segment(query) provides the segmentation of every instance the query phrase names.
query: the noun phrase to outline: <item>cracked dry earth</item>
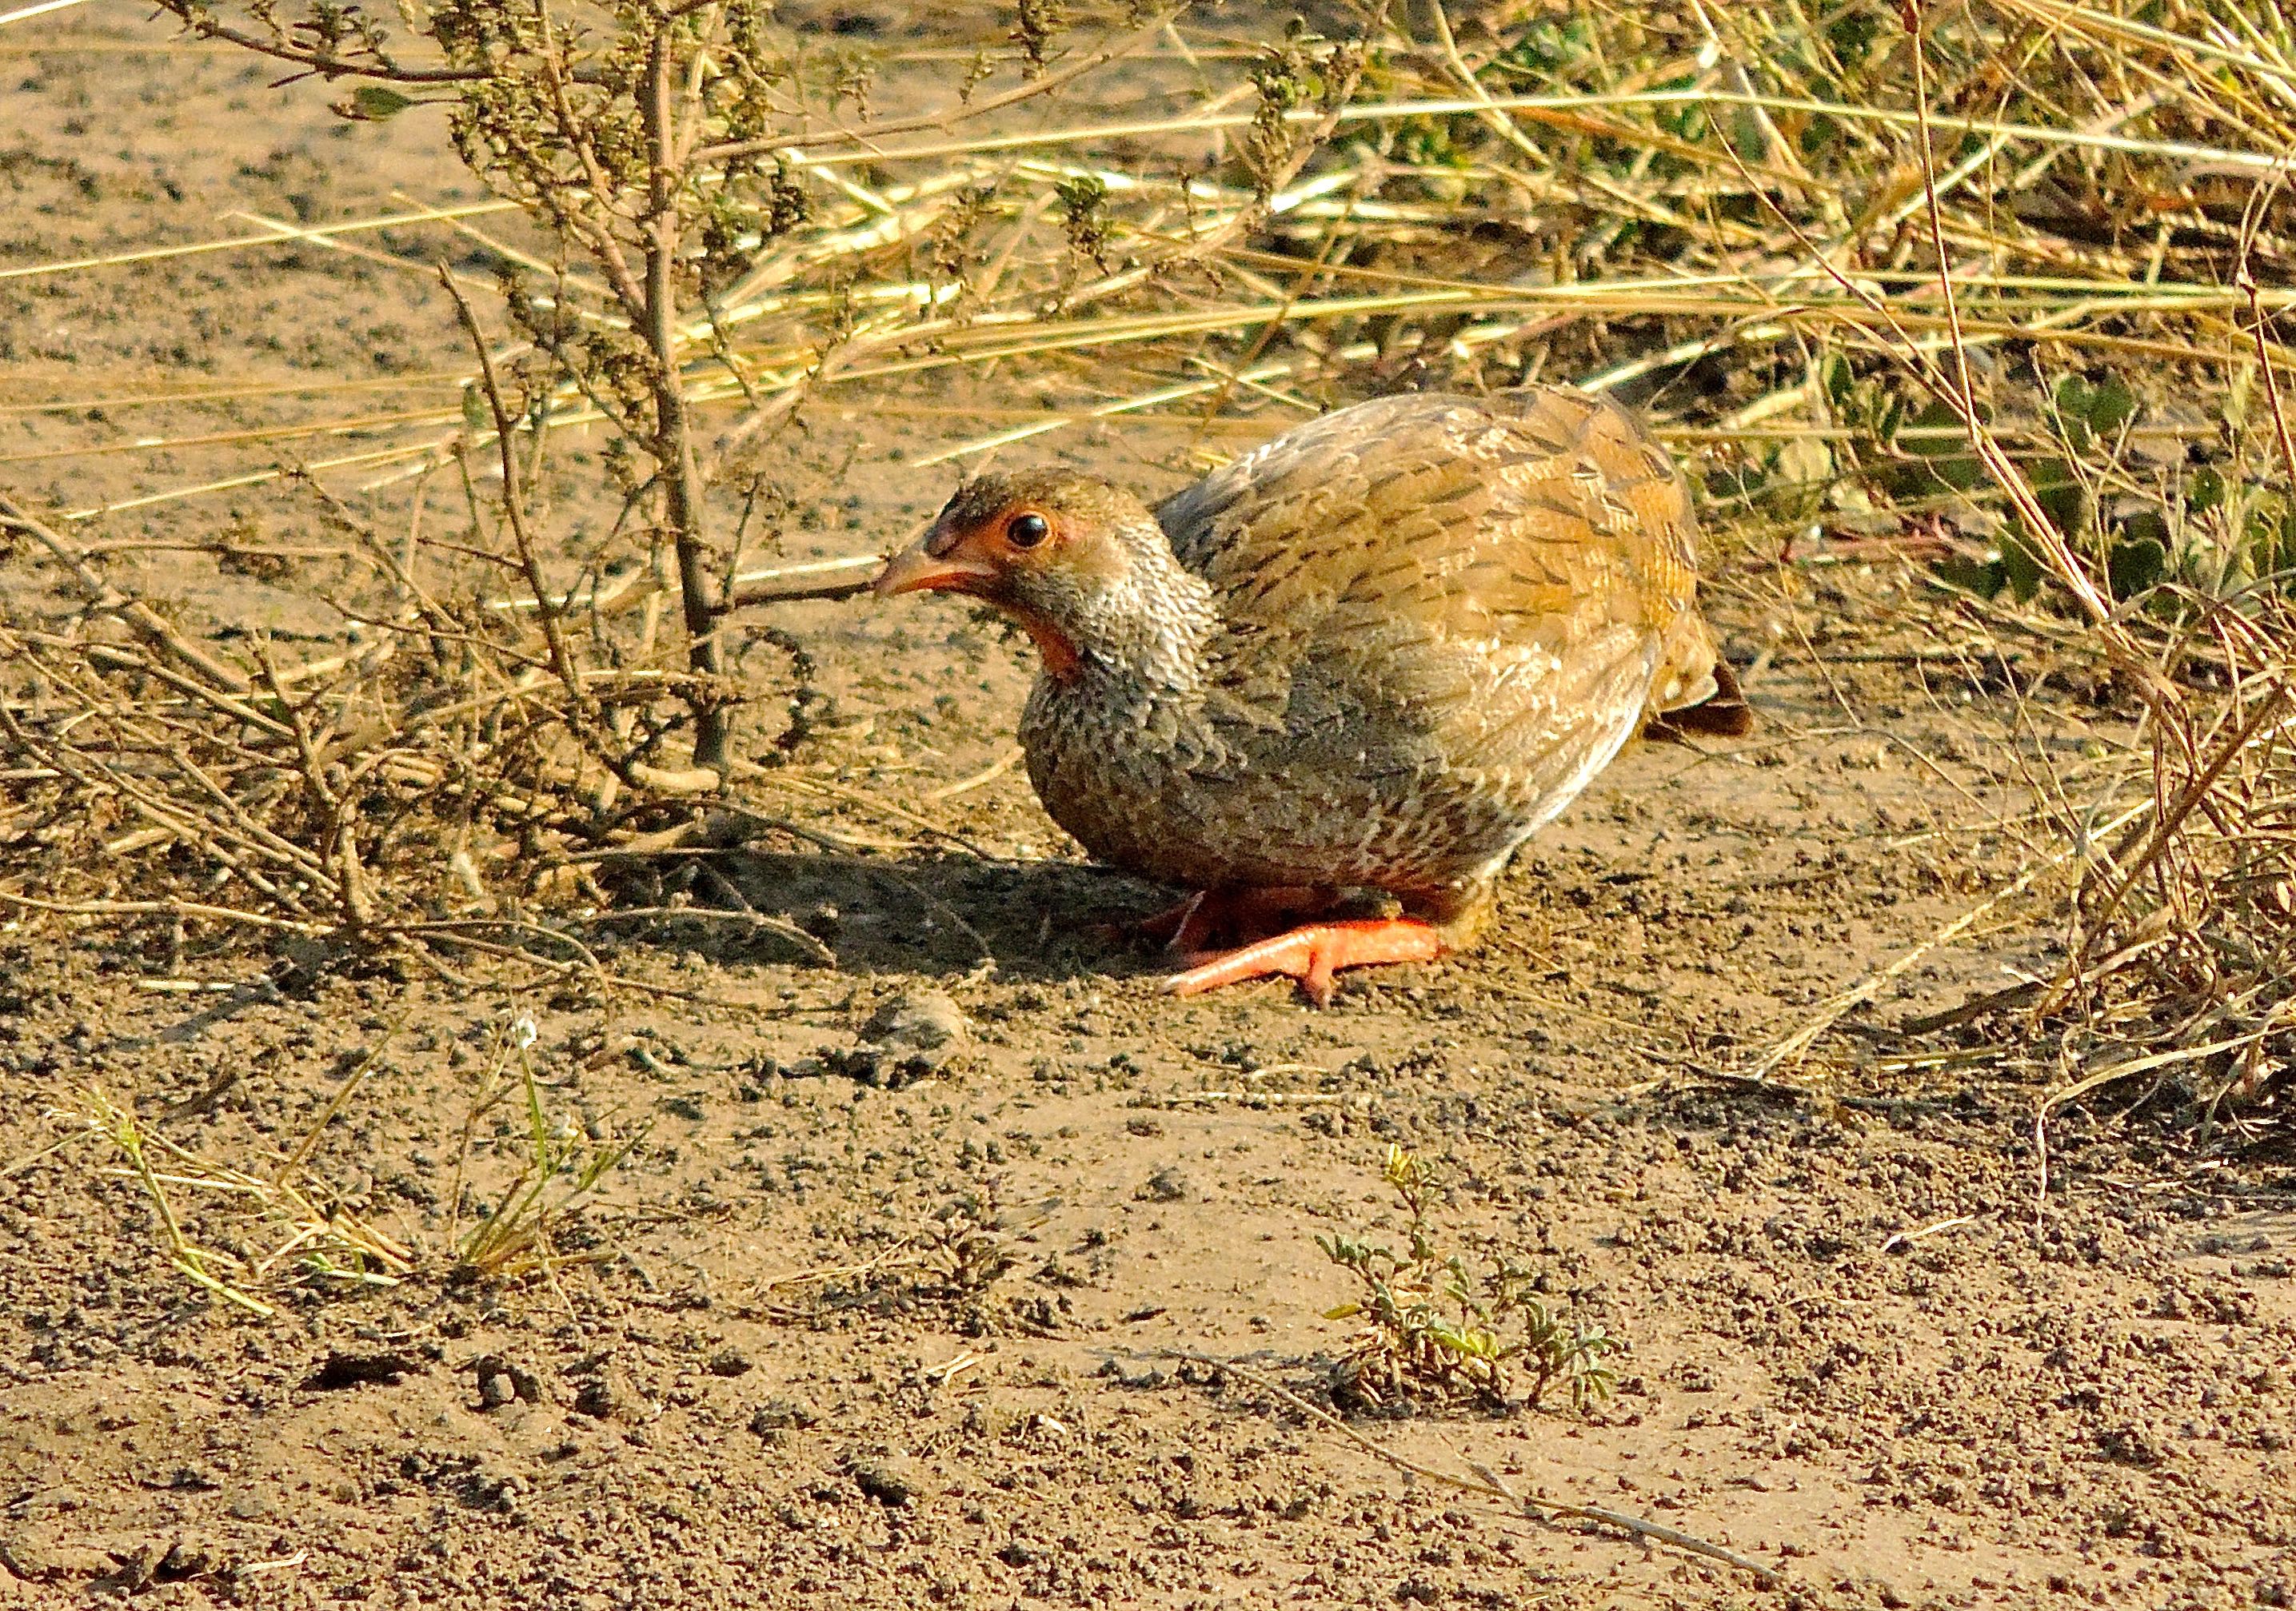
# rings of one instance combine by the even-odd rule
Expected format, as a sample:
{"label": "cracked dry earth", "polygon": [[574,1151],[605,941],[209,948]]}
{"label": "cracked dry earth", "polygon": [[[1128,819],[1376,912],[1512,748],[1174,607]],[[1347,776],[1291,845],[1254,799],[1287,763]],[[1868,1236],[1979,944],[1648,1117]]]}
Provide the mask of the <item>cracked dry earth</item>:
{"label": "cracked dry earth", "polygon": [[[1457,961],[1355,977],[1321,1013],[1271,985],[1177,1003],[1155,993],[1156,960],[1095,933],[1161,893],[1082,866],[1011,773],[947,799],[927,797],[1000,757],[1029,671],[1022,644],[954,602],[791,608],[831,700],[800,772],[816,816],[857,838],[907,838],[888,800],[961,839],[840,855],[769,838],[724,861],[749,897],[832,938],[835,969],[796,962],[769,936],[648,933],[617,950],[619,970],[684,994],[467,994],[386,975],[189,998],[147,989],[157,960],[100,934],[14,926],[0,946],[0,1604],[616,1606],[2246,1607],[2296,1598],[2296,1225],[2285,1182],[2192,1171],[2129,1131],[2069,1114],[2036,1155],[2037,1086],[1976,1056],[1910,1067],[1827,1041],[1808,1099],[1709,1078],[1966,912],[2015,864],[1975,823],[2020,806],[1974,763],[1970,711],[1930,701],[1900,665],[1814,666],[1830,603],[1809,597],[1752,689],[1767,728],[1736,752],[1631,751],[1519,863],[1492,943]],[[452,200],[453,176],[373,128],[341,135],[308,96],[202,123],[197,109],[262,94],[260,70],[129,52],[10,56],[0,154],[14,258],[205,236],[222,210],[346,217],[404,187]],[[56,1115],[97,1087],[189,1152],[266,1173],[308,1133],[354,1067],[373,1062],[305,1166],[349,1208],[430,1257],[515,1175],[528,1132],[521,1099],[479,1112],[518,1017],[552,1133],[637,1141],[559,1245],[587,1258],[551,1278],[297,1296],[258,1321],[174,1272],[146,1189]],[[1756,1559],[1775,1582],[1588,1525],[1547,1522],[1398,1472],[1259,1384],[1181,1356],[1229,1360],[1317,1402],[1352,1323],[1323,1317],[1353,1293],[1316,1238],[1403,1230],[1378,1167],[1398,1142],[1439,1170],[1433,1225],[1447,1247],[1538,1269],[1550,1304],[1623,1341],[1610,1404],[1355,1418],[1364,1436],[1435,1468],[1484,1468],[1520,1492],[1645,1516]],[[388,266],[305,250],[1,287],[11,397],[86,395],[206,363],[230,373],[455,362],[450,321]],[[816,552],[882,545],[947,495],[904,470],[859,406],[817,421]],[[1853,1023],[1877,1025],[1957,1002],[2039,953],[2015,923],[1927,954]],[[153,560],[134,573],[188,621],[260,617],[283,640],[332,630],[288,590]],[[41,462],[64,503],[197,478],[199,463],[125,454]],[[7,453],[48,452],[127,433],[100,420],[7,415]],[[98,98],[147,101],[176,134],[62,135]],[[95,6],[89,38],[147,41],[138,16]],[[55,584],[20,555],[0,576],[20,605]],[[1762,637],[1745,589],[1719,611],[1736,644]],[[216,508],[178,503],[138,529],[192,528]],[[1082,455],[1152,454],[1139,438],[1078,438]],[[965,393],[918,388],[961,436]]]}

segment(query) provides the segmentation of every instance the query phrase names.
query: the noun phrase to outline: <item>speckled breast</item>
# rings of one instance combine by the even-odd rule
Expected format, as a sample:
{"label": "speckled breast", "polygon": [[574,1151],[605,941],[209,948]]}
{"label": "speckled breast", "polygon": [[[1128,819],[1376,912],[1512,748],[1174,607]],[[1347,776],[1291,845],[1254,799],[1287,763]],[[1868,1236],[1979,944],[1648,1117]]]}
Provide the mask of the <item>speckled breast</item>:
{"label": "speckled breast", "polygon": [[1625,732],[1592,731],[1519,768],[1463,768],[1436,751],[1401,756],[1367,745],[1334,758],[1330,735],[1271,731],[1239,735],[1198,712],[1112,710],[1090,689],[1042,679],[1032,694],[1020,728],[1030,779],[1047,813],[1097,859],[1160,881],[1193,887],[1366,887],[1402,893],[1443,890],[1490,876],[1530,833],[1558,812],[1613,755]]}

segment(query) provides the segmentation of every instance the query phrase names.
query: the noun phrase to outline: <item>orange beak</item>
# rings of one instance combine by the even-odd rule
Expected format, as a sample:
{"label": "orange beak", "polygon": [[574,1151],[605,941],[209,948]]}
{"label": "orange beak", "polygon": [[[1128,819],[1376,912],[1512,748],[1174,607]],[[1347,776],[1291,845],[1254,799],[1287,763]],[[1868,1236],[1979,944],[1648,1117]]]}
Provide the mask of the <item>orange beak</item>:
{"label": "orange beak", "polygon": [[999,579],[999,572],[992,564],[964,552],[960,536],[937,524],[913,545],[891,556],[872,586],[875,596],[882,598],[915,591],[941,590],[986,595]]}

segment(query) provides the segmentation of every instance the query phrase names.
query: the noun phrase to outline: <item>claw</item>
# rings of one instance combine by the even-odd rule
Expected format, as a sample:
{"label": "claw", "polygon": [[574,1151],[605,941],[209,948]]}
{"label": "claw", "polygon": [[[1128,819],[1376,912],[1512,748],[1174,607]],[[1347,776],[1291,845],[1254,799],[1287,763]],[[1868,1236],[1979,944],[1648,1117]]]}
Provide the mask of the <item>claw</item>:
{"label": "claw", "polygon": [[1144,937],[1182,950],[1193,950],[1201,945],[1206,920],[1203,912],[1211,895],[1209,891],[1196,891],[1173,905],[1139,920],[1136,931]]}
{"label": "claw", "polygon": [[1440,937],[1431,925],[1413,919],[1377,919],[1310,923],[1230,952],[1189,954],[1192,968],[1164,981],[1165,992],[1182,997],[1259,977],[1280,975],[1294,977],[1317,1006],[1328,1005],[1333,994],[1333,974],[1341,969],[1394,962],[1433,961],[1442,951]]}

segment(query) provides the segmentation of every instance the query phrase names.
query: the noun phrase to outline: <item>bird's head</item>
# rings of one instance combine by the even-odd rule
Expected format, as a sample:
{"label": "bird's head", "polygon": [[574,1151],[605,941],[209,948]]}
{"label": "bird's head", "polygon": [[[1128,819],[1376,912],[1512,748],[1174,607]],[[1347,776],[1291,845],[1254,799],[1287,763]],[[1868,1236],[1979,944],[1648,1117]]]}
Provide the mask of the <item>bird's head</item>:
{"label": "bird's head", "polygon": [[1144,573],[1173,568],[1169,548],[1152,512],[1134,495],[1101,480],[1072,471],[1046,470],[980,477],[960,488],[922,537],[890,560],[873,587],[879,597],[929,589],[964,593],[998,607],[1030,633],[1042,651],[1047,674],[1062,681],[1075,676],[1087,650],[1119,656],[1144,626],[1152,590],[1144,590]]}

